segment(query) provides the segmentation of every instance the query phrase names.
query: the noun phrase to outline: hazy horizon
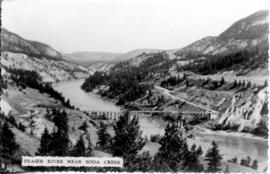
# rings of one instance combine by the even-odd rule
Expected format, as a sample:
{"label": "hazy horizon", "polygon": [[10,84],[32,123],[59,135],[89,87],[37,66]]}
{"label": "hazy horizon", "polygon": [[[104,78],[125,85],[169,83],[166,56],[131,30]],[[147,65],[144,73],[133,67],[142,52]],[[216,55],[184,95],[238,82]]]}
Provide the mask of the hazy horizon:
{"label": "hazy horizon", "polygon": [[8,30],[17,34],[26,39],[46,43],[62,53],[85,52],[100,52],[123,53],[139,49],[161,49],[163,50],[178,49],[188,45],[197,40],[207,36],[217,36],[235,22],[260,10],[268,9],[268,5],[267,0],[240,0],[236,1],[230,0],[206,0],[202,1],[196,0],[171,1],[159,0],[132,0],[128,1],[116,0],[15,0],[5,0],[2,4],[2,26]]}

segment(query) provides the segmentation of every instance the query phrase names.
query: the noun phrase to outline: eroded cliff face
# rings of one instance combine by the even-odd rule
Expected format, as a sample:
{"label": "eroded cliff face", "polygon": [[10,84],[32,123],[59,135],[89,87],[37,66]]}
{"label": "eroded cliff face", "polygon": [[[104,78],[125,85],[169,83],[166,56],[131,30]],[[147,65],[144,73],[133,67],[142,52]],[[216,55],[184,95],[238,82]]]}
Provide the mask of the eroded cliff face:
{"label": "eroded cliff face", "polygon": [[266,87],[258,91],[253,91],[253,93],[246,98],[242,98],[241,93],[236,93],[233,97],[231,104],[231,105],[220,118],[216,121],[216,125],[219,126],[224,129],[232,129],[238,131],[255,133],[262,134],[267,134],[268,128],[267,121],[268,123],[268,92]]}

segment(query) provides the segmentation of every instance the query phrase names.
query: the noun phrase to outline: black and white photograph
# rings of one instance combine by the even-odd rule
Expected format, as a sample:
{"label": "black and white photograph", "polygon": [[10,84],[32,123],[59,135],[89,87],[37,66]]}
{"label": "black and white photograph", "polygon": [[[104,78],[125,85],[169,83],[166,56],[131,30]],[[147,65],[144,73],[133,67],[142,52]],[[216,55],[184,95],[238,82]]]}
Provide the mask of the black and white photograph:
{"label": "black and white photograph", "polygon": [[269,97],[269,72],[268,68],[269,30],[269,10],[270,1],[266,0],[1,0],[1,49],[0,152],[0,173],[73,172],[133,172],[207,173],[268,173],[270,169],[268,165]]}

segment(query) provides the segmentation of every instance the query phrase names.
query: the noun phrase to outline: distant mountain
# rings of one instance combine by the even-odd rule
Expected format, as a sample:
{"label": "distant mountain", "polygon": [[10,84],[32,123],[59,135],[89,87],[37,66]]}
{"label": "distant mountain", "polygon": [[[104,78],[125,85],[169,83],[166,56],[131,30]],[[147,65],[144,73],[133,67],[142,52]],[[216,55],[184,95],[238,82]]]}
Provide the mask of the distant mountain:
{"label": "distant mountain", "polygon": [[135,58],[142,54],[154,53],[162,51],[163,50],[153,49],[136,49],[138,50],[133,50],[123,54],[119,53],[103,52],[75,52],[70,54],[66,54],[64,55],[64,59],[87,67],[91,66],[95,64],[100,64],[96,66],[98,66],[102,65],[100,63],[107,66],[108,65],[117,63],[121,61],[125,61],[130,59]]}
{"label": "distant mountain", "polygon": [[156,49],[136,49],[138,50],[133,50],[123,54],[119,56],[114,60],[117,60],[118,62],[121,61],[125,61],[139,56],[140,55],[146,53],[144,54],[155,53],[160,52],[164,50]]}
{"label": "distant mountain", "polygon": [[9,31],[4,28],[2,28],[1,33],[1,51],[7,51],[19,53],[23,53],[29,55],[29,56],[33,56],[38,58],[43,57],[54,59],[58,59],[58,60],[62,59],[62,57],[61,53],[60,53],[48,45],[35,41],[30,41],[23,38],[16,34]]}
{"label": "distant mountain", "polygon": [[137,49],[139,50],[135,50],[122,54],[118,53],[102,52],[76,52],[69,54],[65,54],[63,57],[64,59],[69,61],[80,65],[85,67],[89,69],[90,73],[93,73],[97,71],[101,71],[105,72],[107,71],[117,63],[123,61],[127,61],[131,63],[131,64],[135,63],[136,64],[141,61],[140,57],[145,55],[146,54],[156,53],[161,51],[163,50],[153,49]]}
{"label": "distant mountain", "polygon": [[269,21],[269,12],[266,10],[260,11],[253,14],[236,22],[226,30],[216,37],[206,37],[191,44],[183,48],[176,51],[175,54],[181,57],[191,58],[195,56],[212,55],[231,53],[237,51],[251,48],[255,46],[264,46],[262,47],[268,46]]}
{"label": "distant mountain", "polygon": [[120,53],[102,52],[73,52],[75,53],[68,54],[64,54],[64,59],[68,60],[75,63],[85,66],[90,66],[91,64],[103,62],[101,63],[113,63],[117,62],[116,58],[121,55]]}

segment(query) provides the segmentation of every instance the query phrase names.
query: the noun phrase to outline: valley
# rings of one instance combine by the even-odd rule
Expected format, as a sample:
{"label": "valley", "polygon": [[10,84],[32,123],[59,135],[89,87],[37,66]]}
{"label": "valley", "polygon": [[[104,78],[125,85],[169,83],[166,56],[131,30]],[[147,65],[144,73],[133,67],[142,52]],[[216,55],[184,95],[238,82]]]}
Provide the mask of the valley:
{"label": "valley", "polygon": [[[1,92],[1,132],[6,131],[14,137],[4,139],[1,143],[10,142],[14,147],[13,151],[7,148],[0,157],[1,171],[17,172],[34,171],[39,170],[20,166],[21,155],[36,156],[67,156],[104,157],[119,156],[125,159],[124,169],[115,169],[115,171],[155,171],[174,172],[209,172],[207,160],[212,147],[217,146],[221,156],[219,172],[267,172],[268,160],[268,105],[269,101],[268,42],[268,11],[260,11],[238,21],[218,36],[203,38],[183,48],[173,50],[143,49],[136,50],[125,53],[77,52],[70,54],[62,54],[46,44],[27,40],[5,29],[1,33]],[[120,114],[114,118],[109,118],[111,112]],[[129,111],[142,111],[134,115]],[[103,56],[104,61],[98,61],[99,56]],[[96,171],[96,169],[86,169],[81,171]],[[96,115],[98,111],[102,111],[102,115]],[[194,157],[194,161],[188,160]]]}

